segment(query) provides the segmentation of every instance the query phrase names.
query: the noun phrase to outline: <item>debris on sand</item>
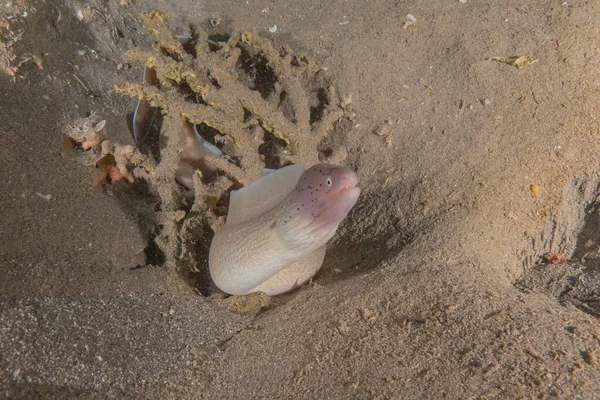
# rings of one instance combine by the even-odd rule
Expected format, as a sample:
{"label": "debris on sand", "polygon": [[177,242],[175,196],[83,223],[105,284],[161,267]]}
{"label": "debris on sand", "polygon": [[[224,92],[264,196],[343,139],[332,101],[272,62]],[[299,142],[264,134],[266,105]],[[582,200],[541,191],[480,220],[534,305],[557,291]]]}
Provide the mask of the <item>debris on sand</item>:
{"label": "debris on sand", "polygon": [[226,308],[231,312],[238,314],[249,314],[257,312],[264,308],[268,307],[270,305],[271,299],[265,292],[255,292],[242,296],[232,296],[226,299],[225,302]]}
{"label": "debris on sand", "polygon": [[105,131],[106,121],[104,120],[97,122],[96,115],[93,114],[88,117],[77,120],[71,126],[67,127],[66,135],[69,137],[74,149],[78,148],[84,151],[83,163],[87,165],[94,165],[101,171],[93,182],[91,186],[98,186],[107,180],[111,183],[115,183],[125,178],[129,182],[134,182],[134,174],[130,171],[130,167],[134,172],[136,168],[140,168],[146,171],[150,171],[154,168],[150,159],[133,146],[129,145],[122,145],[118,143],[113,143],[105,138]]}
{"label": "debris on sand", "polygon": [[392,120],[385,120],[384,122],[377,125],[373,131],[373,134],[383,137],[389,134],[392,127],[394,123]]}
{"label": "debris on sand", "polygon": [[550,253],[544,256],[544,257],[548,263],[553,264],[565,264],[567,263],[564,255],[563,254],[555,253]]}
{"label": "debris on sand", "polygon": [[52,195],[50,194],[43,194],[38,192],[34,193],[39,197],[44,199],[48,201],[50,201],[52,199]]}
{"label": "debris on sand", "polygon": [[107,154],[107,155],[101,158],[96,164],[100,171],[100,172],[91,185],[95,187],[106,181],[107,179],[113,184],[125,178],[131,182],[133,182],[133,176],[127,172],[126,175],[122,174],[118,167],[117,169],[115,158],[111,154]]}
{"label": "debris on sand", "polygon": [[22,40],[25,35],[27,26],[26,20],[31,18],[36,12],[36,8],[30,6],[29,1],[10,1],[4,2],[0,8],[0,72],[7,75],[12,78],[14,83],[21,78],[20,71],[21,67],[29,63],[34,63],[41,71],[43,68],[43,59],[48,53],[42,53],[20,52],[18,55],[15,50],[17,43]]}
{"label": "debris on sand", "polygon": [[417,20],[417,19],[414,15],[410,14],[407,14],[406,17],[406,21],[403,26],[403,29],[405,29],[410,26],[416,24]]}
{"label": "debris on sand", "polygon": [[538,60],[534,59],[528,55],[516,57],[492,57],[487,59],[489,60],[496,61],[510,65],[515,66],[519,69],[521,69],[528,65],[538,61]]}

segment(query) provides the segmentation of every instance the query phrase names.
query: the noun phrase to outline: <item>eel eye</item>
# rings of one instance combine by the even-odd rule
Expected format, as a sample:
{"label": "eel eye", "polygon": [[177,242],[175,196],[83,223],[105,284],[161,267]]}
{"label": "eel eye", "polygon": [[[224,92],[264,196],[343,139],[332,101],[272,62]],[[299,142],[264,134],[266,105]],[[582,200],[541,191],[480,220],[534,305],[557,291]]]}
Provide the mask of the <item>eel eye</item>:
{"label": "eel eye", "polygon": [[331,187],[333,183],[331,177],[328,177],[326,181],[327,186],[330,187]]}

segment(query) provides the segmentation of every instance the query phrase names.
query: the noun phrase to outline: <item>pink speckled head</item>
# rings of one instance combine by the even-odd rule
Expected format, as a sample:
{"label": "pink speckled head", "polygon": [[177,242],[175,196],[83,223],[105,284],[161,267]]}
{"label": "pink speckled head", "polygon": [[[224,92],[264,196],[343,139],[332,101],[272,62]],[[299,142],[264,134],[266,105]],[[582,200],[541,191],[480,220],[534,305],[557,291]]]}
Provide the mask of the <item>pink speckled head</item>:
{"label": "pink speckled head", "polygon": [[347,215],[358,199],[360,192],[357,175],[350,168],[326,164],[317,164],[304,172],[297,183],[288,214],[283,222],[290,225],[287,230],[286,239],[291,240],[296,239],[304,242],[308,240],[312,241],[316,244],[322,245],[333,236],[338,225]]}

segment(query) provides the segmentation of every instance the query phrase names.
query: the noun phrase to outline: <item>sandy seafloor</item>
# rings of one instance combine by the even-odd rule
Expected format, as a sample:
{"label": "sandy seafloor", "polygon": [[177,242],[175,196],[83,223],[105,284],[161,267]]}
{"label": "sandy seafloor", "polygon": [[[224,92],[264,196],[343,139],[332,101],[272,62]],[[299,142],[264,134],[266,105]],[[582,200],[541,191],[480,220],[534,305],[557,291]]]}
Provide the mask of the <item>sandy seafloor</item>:
{"label": "sandy seafloor", "polygon": [[[58,1],[5,1],[0,7],[0,51],[14,66],[26,58],[14,77],[0,71],[0,395],[9,398],[242,398],[470,399],[599,398],[600,274],[597,194],[600,156],[600,2],[589,0],[505,0],[290,1],[282,0],[190,1]],[[279,298],[264,312],[242,316],[227,311],[217,291],[201,294],[186,275],[161,265],[148,265],[148,242],[158,206],[139,197],[139,185],[122,182],[91,187],[98,171],[81,163],[81,152],[64,148],[65,126],[92,113],[105,120],[110,140],[133,144],[126,120],[136,102],[109,91],[115,84],[140,80],[142,69],[125,58],[127,48],[151,45],[138,14],[153,9],[163,9],[178,33],[186,34],[192,22],[212,33],[249,29],[307,56],[327,69],[328,77],[342,95],[352,95],[354,123],[345,125],[342,141],[335,143],[348,153],[345,163],[358,171],[362,197],[329,245],[323,269],[311,285]],[[519,69],[488,58],[526,55],[538,61]],[[548,264],[543,257],[549,253],[565,255],[566,264]],[[373,132],[390,120],[388,142]],[[403,28],[410,13],[417,22]]]}

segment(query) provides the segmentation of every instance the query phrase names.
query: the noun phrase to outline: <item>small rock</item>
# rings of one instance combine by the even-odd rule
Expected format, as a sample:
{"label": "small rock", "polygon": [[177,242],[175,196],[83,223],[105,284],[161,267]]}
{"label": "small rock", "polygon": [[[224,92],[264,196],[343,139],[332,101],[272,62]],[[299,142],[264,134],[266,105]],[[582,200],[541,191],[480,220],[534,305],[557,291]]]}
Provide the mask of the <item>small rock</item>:
{"label": "small rock", "polygon": [[386,144],[386,146],[390,146],[392,143],[393,133],[389,133],[385,136],[384,140]]}
{"label": "small rock", "polygon": [[362,311],[362,315],[365,320],[370,324],[374,324],[377,320],[377,314],[373,311],[369,309],[363,309]]}
{"label": "small rock", "polygon": [[407,14],[406,17],[406,21],[403,26],[403,29],[406,29],[408,26],[416,24],[417,20],[415,16],[411,14]]}
{"label": "small rock", "polygon": [[46,199],[44,200],[50,201],[52,199],[52,195],[51,194],[47,194],[45,195],[41,193],[37,192],[35,194],[41,198]]}
{"label": "small rock", "polygon": [[385,120],[384,123],[378,125],[373,131],[373,133],[379,136],[385,136],[389,133],[390,129],[393,124],[393,121],[389,120]]}
{"label": "small rock", "polygon": [[236,314],[250,314],[258,311],[266,307],[270,304],[271,299],[265,292],[256,292],[241,296],[232,296],[225,300],[226,309]]}
{"label": "small rock", "polygon": [[340,320],[338,326],[338,330],[340,333],[340,334],[344,335],[348,334],[351,330],[348,324],[345,320]]}
{"label": "small rock", "polygon": [[587,351],[582,353],[582,354],[584,361],[590,365],[594,366],[598,365],[598,362],[596,354],[596,350],[591,350],[593,351]]}
{"label": "small rock", "polygon": [[349,95],[343,96],[345,97],[341,100],[340,105],[343,109],[344,108],[353,102],[353,94],[351,93],[347,94]]}

